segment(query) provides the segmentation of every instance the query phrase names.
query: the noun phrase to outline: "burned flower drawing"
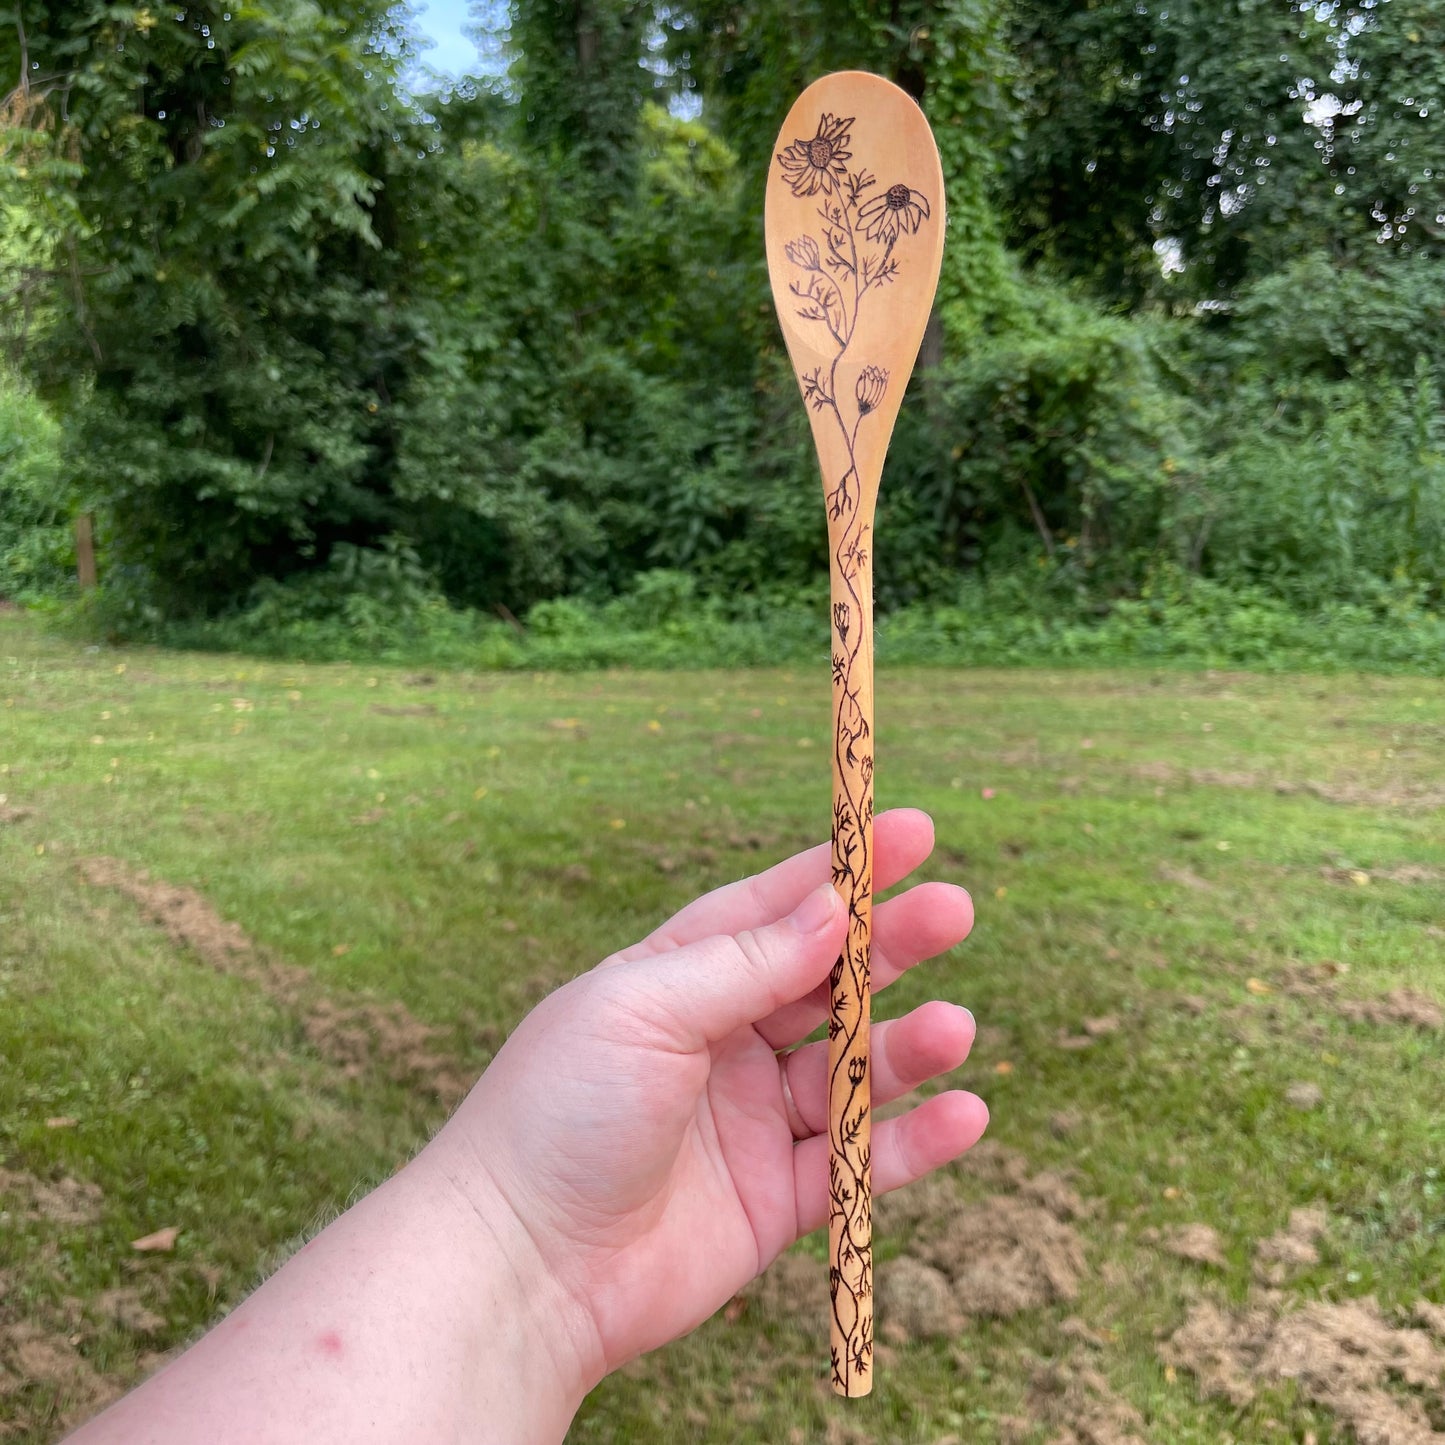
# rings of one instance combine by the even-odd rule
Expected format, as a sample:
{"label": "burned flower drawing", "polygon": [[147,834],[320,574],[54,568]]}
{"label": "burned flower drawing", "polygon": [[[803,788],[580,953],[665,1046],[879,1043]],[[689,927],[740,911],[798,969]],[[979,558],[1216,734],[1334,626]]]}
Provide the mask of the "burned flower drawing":
{"label": "burned flower drawing", "polygon": [[848,177],[847,161],[851,159],[849,127],[853,124],[853,118],[834,117],[825,113],[821,117],[814,138],[796,140],[778,156],[783,173],[796,197],[807,197],[818,193],[833,194]]}
{"label": "burned flower drawing", "polygon": [[903,233],[916,234],[923,221],[929,219],[931,214],[929,203],[922,194],[901,183],[890,186],[887,190],[861,205],[858,213],[869,241],[884,241],[891,246]]}
{"label": "burned flower drawing", "polygon": [[855,398],[859,411],[860,418],[877,409],[886,391],[888,379],[888,372],[880,367],[870,365],[864,367],[855,385]]}
{"label": "burned flower drawing", "polygon": [[821,267],[821,259],[818,243],[810,236],[804,236],[785,245],[785,252],[791,262],[805,271],[819,271]]}

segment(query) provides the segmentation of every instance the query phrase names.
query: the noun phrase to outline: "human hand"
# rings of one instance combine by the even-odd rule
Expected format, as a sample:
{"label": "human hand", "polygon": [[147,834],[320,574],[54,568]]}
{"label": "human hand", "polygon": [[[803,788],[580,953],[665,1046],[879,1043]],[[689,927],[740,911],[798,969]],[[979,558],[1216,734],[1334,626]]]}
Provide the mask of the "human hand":
{"label": "human hand", "polygon": [[[577,1322],[574,1345],[584,1390],[622,1362],[685,1333],[705,1319],[797,1238],[827,1221],[826,1042],[789,1050],[826,1018],[829,971],[844,938],[845,909],[830,887],[826,844],[694,902],[642,943],[614,956],[545,999],[520,1025],[427,1153],[464,1197],[491,1236],[528,1240],[538,1278],[560,1288]],[[970,1148],[987,1126],[987,1108],[972,1094],[948,1091],[874,1127],[872,1161],[876,1194],[907,1183]],[[965,1009],[936,1000],[873,1030],[873,1101],[879,1105],[962,1063],[973,1040],[973,1020]],[[921,960],[961,942],[972,925],[972,903],[961,888],[928,882],[876,907],[872,971],[875,992]],[[878,887],[889,887],[922,862],[933,846],[932,822],[922,813],[901,809],[876,819]]]}
{"label": "human hand", "polygon": [[[825,1044],[790,1049],[826,1017],[829,971],[843,940],[845,909],[831,889],[826,845],[695,902],[650,937],[550,996],[517,1029],[454,1117],[417,1158],[335,1220],[189,1350],[81,1430],[76,1445],[190,1445],[345,1445],[396,1440],[560,1441],[585,1393],[613,1367],[696,1326],[802,1233],[826,1220]],[[987,1123],[983,1103],[967,1093],[944,1093],[873,1129],[874,1191],[896,1188],[970,1147]],[[967,1011],[937,1001],[873,1030],[873,1099],[881,1104],[964,1059],[974,1031]],[[967,935],[973,911],[962,889],[926,883],[874,910],[874,988]],[[932,823],[920,812],[894,812],[876,819],[877,885],[890,886],[923,860],[932,847]]]}

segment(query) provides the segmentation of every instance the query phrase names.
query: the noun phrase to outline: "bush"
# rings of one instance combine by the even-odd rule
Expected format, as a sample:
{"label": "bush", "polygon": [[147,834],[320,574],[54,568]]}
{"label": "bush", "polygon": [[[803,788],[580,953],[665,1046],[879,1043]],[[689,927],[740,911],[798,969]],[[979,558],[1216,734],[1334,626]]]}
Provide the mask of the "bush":
{"label": "bush", "polygon": [[36,397],[20,382],[0,370],[0,598],[27,600],[71,589],[74,575],[74,550],[69,511],[62,482],[59,426]]}
{"label": "bush", "polygon": [[880,600],[888,605],[949,596],[960,570],[981,566],[988,574],[1013,571],[1044,555],[1053,584],[1095,590],[1101,597],[1136,589],[1145,572],[1169,546],[1163,520],[1179,479],[1193,467],[1195,415],[1171,380],[1171,354],[1179,349],[1173,330],[1160,324],[1103,315],[1094,307],[1035,277],[1027,286],[1016,280],[1002,315],[975,334],[955,337],[948,358],[914,388],[902,414],[882,489],[877,547]]}
{"label": "bush", "polygon": [[[253,607],[226,618],[200,622],[118,626],[104,588],[82,604],[84,626],[177,646],[311,660],[387,661],[478,669],[582,670],[605,667],[676,669],[780,666],[817,667],[824,686],[828,612],[822,592],[778,592],[769,599],[692,596],[687,574],[652,573],[622,597],[600,602],[573,597],[536,604],[522,633],[487,615],[454,608],[413,579],[399,591],[390,568],[370,559],[359,565],[373,573],[372,594],[358,594],[340,585],[329,599],[317,579],[264,590]],[[1118,600],[1102,615],[1089,596],[1072,589],[1066,563],[962,581],[949,601],[902,608],[878,619],[877,657],[882,666],[1208,666],[1264,670],[1437,672],[1445,649],[1445,618],[1424,606],[1417,586],[1380,587],[1368,602],[1332,602],[1311,610],[1294,609],[1261,587],[1226,586],[1163,563],[1148,576],[1138,597]]]}

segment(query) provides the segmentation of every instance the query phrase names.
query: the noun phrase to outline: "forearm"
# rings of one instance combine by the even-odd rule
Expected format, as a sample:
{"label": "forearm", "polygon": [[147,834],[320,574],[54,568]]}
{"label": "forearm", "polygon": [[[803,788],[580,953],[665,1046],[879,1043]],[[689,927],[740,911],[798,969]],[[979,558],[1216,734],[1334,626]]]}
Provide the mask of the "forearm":
{"label": "forearm", "polygon": [[527,1234],[504,1210],[485,1211],[451,1185],[445,1154],[433,1147],[319,1235],[194,1347],[73,1437],[71,1445],[190,1445],[200,1439],[219,1445],[326,1445],[330,1442],[560,1442],[590,1383],[577,1342],[584,1336],[573,1307],[535,1261]]}

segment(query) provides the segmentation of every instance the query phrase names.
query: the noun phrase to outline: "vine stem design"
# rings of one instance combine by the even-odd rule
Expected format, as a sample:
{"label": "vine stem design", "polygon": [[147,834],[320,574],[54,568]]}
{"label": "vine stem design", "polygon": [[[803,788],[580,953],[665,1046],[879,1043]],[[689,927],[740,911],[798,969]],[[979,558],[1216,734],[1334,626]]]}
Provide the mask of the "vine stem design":
{"label": "vine stem design", "polygon": [[[874,790],[872,533],[872,494],[866,495],[857,451],[859,436],[884,399],[890,373],[852,352],[859,321],[871,295],[892,282],[899,273],[898,243],[931,217],[927,197],[902,182],[880,191],[871,173],[850,167],[853,119],[824,112],[812,137],[796,139],[776,156],[784,181],[798,199],[816,197],[817,230],[785,242],[784,255],[799,274],[786,286],[796,316],[827,338],[812,354],[824,358],[799,376],[805,403],[836,426],[839,446],[828,448],[842,469],[823,480],[829,522],[832,623],[833,747],[832,881],[848,908],[848,935],[830,974],[829,1057],[829,1208],[832,1381],[841,1395],[861,1395],[870,1389],[873,1351],[870,1004]],[[840,375],[853,381],[852,396],[840,395]]]}

